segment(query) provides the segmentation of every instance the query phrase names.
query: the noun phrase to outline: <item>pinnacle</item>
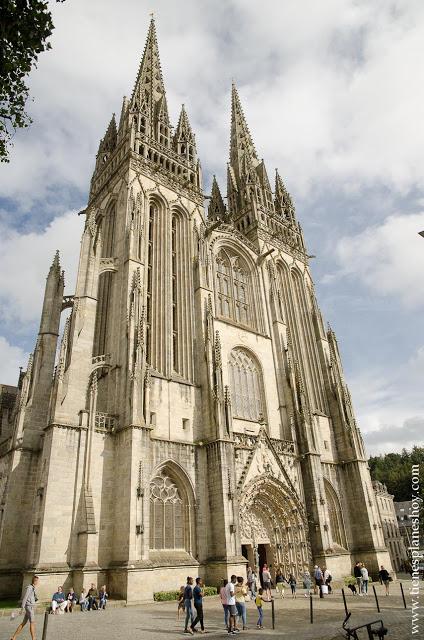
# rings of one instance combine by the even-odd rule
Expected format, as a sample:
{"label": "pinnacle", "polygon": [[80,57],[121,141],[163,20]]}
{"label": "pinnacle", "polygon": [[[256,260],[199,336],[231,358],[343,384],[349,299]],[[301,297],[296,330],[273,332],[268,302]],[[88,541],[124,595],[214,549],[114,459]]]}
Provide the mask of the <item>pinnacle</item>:
{"label": "pinnacle", "polygon": [[60,275],[60,257],[59,250],[56,250],[51,266],[49,271],[49,275],[53,273],[54,272]]}
{"label": "pinnacle", "polygon": [[232,84],[232,98],[231,121],[231,133],[230,156],[230,161],[234,164],[235,154],[240,158],[240,155],[245,153],[249,156],[257,159],[257,156],[253,141],[247,124],[241,104],[238,92],[234,81]]}
{"label": "pinnacle", "polygon": [[165,91],[162,74],[159,56],[159,51],[154,18],[152,17],[150,23],[147,37],[132,96],[132,102],[139,96],[143,96],[143,94],[148,93],[151,102],[150,106],[157,102],[160,96],[165,95]]}

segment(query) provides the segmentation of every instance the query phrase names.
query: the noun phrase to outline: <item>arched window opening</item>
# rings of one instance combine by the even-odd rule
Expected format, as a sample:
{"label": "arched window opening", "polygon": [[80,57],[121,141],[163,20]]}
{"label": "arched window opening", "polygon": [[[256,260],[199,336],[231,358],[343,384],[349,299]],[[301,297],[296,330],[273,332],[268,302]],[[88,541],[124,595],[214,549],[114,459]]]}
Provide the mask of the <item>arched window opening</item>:
{"label": "arched window opening", "polygon": [[[110,271],[101,274],[99,278],[94,339],[93,352],[93,356],[102,355],[109,352],[109,331],[111,319],[112,299],[112,293],[113,275]],[[101,258],[109,258],[114,256],[115,226],[115,203],[108,210],[99,223],[99,227],[102,235],[102,243]]]}
{"label": "arched window opening", "polygon": [[147,286],[146,309],[146,360],[150,363],[151,358],[151,338],[152,316],[152,280],[153,262],[153,241],[154,219],[156,211],[155,205],[151,205],[149,209],[148,241],[147,256]]}
{"label": "arched window opening", "polygon": [[140,131],[142,135],[145,135],[146,131],[146,121],[144,117],[141,117],[140,122]]}
{"label": "arched window opening", "polygon": [[334,490],[326,480],[325,483],[325,491],[330,524],[330,529],[333,542],[341,547],[346,548],[347,546],[344,528],[341,506],[337,495]]}
{"label": "arched window opening", "polygon": [[150,550],[157,550],[169,549],[176,550],[188,550],[189,544],[189,523],[188,502],[185,494],[180,489],[174,479],[167,472],[165,467],[152,479],[150,486]]}
{"label": "arched window opening", "polygon": [[177,220],[174,214],[172,218],[171,247],[172,255],[171,259],[172,265],[172,342],[173,364],[173,368],[177,373],[179,370],[178,328],[178,305],[177,278],[177,257],[176,250]]}
{"label": "arched window opening", "polygon": [[249,352],[242,348],[237,348],[232,350],[228,363],[233,415],[235,418],[239,418],[254,421],[263,420],[265,413],[264,392],[262,374],[259,364],[256,360]]}
{"label": "arched window opening", "polygon": [[225,318],[229,318],[238,323],[248,326],[255,326],[254,317],[251,281],[251,274],[245,262],[238,255],[230,255],[222,249],[216,257],[217,303],[218,315]]}

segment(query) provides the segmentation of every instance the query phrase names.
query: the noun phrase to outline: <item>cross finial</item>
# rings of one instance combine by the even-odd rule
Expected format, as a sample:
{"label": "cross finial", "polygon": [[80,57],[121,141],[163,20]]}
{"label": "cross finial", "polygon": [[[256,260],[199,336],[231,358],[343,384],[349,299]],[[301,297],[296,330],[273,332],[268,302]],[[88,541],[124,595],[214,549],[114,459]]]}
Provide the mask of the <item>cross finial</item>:
{"label": "cross finial", "polygon": [[154,12],[153,11],[149,14],[152,20],[154,19]]}

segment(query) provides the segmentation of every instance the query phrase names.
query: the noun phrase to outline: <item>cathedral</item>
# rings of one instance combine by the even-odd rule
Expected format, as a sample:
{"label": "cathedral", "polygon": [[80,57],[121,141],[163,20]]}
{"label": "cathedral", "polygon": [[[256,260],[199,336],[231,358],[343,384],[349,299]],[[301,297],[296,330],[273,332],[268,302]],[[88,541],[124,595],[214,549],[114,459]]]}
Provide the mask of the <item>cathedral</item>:
{"label": "cathedral", "polygon": [[106,582],[110,595],[133,603],[153,598],[153,592],[179,588],[187,575],[201,575],[209,586],[232,574],[245,575],[247,563],[259,570],[265,562],[300,577],[305,568],[326,564],[335,579],[351,574],[354,561],[364,561],[373,575],[381,564],[392,570],[363,445],[344,378],[336,336],[324,323],[317,303],[304,238],[290,194],[277,171],[272,189],[264,161],[257,154],[236,87],[232,85],[230,145],[226,198],[214,177],[210,195],[204,195],[196,139],[183,104],[175,130],[170,121],[153,18],[132,95],[124,99],[118,123],[113,115],[98,149],[85,215],[75,293],[64,295],[64,276],[57,253],[47,276],[39,333],[26,371],[21,372],[18,388],[1,386],[8,399],[0,418],[0,596],[18,594],[34,573],[40,576],[40,597],[49,597],[59,583],[76,589]]}

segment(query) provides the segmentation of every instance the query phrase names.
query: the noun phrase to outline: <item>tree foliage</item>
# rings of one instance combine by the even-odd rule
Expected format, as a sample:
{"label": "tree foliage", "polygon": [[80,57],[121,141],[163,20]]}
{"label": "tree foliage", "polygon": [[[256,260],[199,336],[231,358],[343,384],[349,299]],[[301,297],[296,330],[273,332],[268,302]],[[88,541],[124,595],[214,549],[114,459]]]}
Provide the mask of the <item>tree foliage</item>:
{"label": "tree foliage", "polygon": [[24,109],[29,95],[29,89],[26,83],[28,74],[36,64],[40,53],[52,48],[48,40],[54,28],[51,13],[48,9],[48,4],[46,0],[0,0],[0,162],[9,162],[9,149],[12,138],[17,129],[27,127],[33,122]]}
{"label": "tree foliage", "polygon": [[401,453],[390,453],[374,457],[370,457],[369,463],[371,478],[379,481],[386,485],[389,493],[394,495],[394,501],[407,501],[411,500],[412,491],[411,486],[411,477],[412,465],[419,465],[420,471],[420,481],[421,493],[424,489],[424,447],[413,446],[411,453],[404,448]]}

